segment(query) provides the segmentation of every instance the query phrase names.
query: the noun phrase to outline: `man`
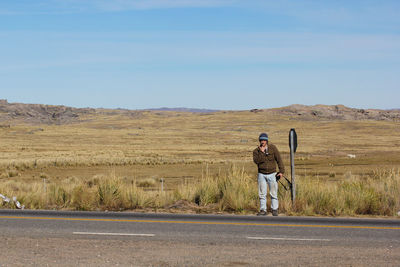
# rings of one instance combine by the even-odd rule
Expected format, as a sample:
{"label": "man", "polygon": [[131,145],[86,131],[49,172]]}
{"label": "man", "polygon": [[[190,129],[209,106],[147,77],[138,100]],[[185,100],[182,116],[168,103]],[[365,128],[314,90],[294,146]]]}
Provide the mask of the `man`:
{"label": "man", "polygon": [[271,200],[272,216],[278,216],[278,186],[276,174],[276,163],[278,164],[279,170],[278,175],[280,179],[285,172],[284,165],[279,152],[275,145],[268,142],[268,135],[265,133],[261,133],[259,136],[259,140],[260,144],[253,152],[253,159],[254,163],[258,165],[258,187],[260,203],[260,211],[256,214],[259,216],[263,216],[267,215],[267,210],[266,206],[267,202],[266,198],[267,192],[267,186],[268,184]]}

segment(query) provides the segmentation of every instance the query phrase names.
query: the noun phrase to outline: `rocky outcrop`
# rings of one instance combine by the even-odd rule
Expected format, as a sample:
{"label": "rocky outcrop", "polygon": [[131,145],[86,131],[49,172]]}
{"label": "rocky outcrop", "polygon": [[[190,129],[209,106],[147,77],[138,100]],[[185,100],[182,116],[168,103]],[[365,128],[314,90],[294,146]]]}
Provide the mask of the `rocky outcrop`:
{"label": "rocky outcrop", "polygon": [[30,123],[55,124],[61,124],[70,123],[78,120],[82,115],[95,113],[95,109],[85,108],[74,108],[62,106],[45,105],[37,104],[8,103],[7,100],[0,100],[0,121],[9,121],[11,120],[22,121]]}
{"label": "rocky outcrop", "polygon": [[[106,116],[123,115],[132,118],[141,118],[146,111],[147,110],[110,109],[75,108],[62,106],[35,104],[9,103],[5,100],[0,99],[0,128],[10,128],[10,122],[15,122],[20,121],[32,124],[66,124],[80,121],[88,115],[99,115]],[[371,109],[362,109],[350,108],[343,105],[319,105],[309,106],[296,104],[280,108],[266,109],[253,109],[249,111],[255,114],[262,113],[268,113],[276,115],[288,116],[290,119],[307,120],[383,120],[400,121],[400,109],[385,110]],[[207,113],[218,112],[215,110],[202,110],[183,108],[171,109],[164,108],[160,109],[148,110],[149,112],[164,111],[187,112],[192,113]]]}
{"label": "rocky outcrop", "polygon": [[296,104],[285,107],[266,110],[264,111],[275,113],[273,114],[285,115],[296,118],[306,120],[321,120],[319,119],[328,120],[389,120],[400,121],[400,110],[396,109],[390,110],[366,109],[362,109],[350,108],[343,105],[316,105],[312,106],[300,105]]}

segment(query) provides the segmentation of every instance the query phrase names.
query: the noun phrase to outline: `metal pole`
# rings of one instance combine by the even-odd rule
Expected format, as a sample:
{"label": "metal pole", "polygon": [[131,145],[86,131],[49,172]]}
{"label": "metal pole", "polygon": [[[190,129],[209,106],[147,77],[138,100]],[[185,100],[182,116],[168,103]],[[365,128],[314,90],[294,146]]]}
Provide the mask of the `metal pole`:
{"label": "metal pole", "polygon": [[161,192],[165,191],[164,190],[164,178],[162,178],[160,179],[161,183]]}
{"label": "metal pole", "polygon": [[296,203],[295,202],[296,193],[295,178],[295,174],[294,155],[294,136],[293,131],[290,131],[290,154],[291,172],[291,181],[292,185],[291,188],[292,204]]}

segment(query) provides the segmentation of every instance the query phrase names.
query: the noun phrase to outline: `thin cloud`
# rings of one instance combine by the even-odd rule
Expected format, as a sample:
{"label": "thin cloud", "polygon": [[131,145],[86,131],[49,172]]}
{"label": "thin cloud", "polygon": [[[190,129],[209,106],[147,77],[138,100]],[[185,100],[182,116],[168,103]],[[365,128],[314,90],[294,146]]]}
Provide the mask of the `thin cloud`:
{"label": "thin cloud", "polygon": [[126,62],[126,58],[122,57],[123,56],[117,57],[102,57],[98,56],[91,58],[84,58],[77,56],[72,59],[63,59],[47,60],[39,62],[30,62],[15,64],[3,64],[0,68],[0,72],[11,72],[25,70],[34,70],[56,68],[71,67],[84,65],[91,64],[104,64],[121,63]]}
{"label": "thin cloud", "polygon": [[372,1],[361,1],[349,2],[345,4],[340,2],[322,2],[310,0],[297,1],[287,0],[276,1],[272,0],[253,0],[249,1],[237,0],[84,0],[37,0],[33,1],[0,1],[0,15],[11,16],[29,14],[68,14],[91,13],[114,13],[135,10],[166,9],[193,8],[209,8],[232,7],[250,10],[254,10],[265,13],[265,17],[274,16],[285,16],[296,20],[298,26],[297,30],[303,30],[307,31],[315,25],[319,25],[326,28],[329,31],[335,30],[348,31],[352,29],[358,31],[373,32],[397,32],[400,24],[400,16],[398,16],[400,5],[397,1],[387,1],[383,3]]}
{"label": "thin cloud", "polygon": [[[7,72],[25,69],[59,68],[93,64],[97,63],[107,68],[112,68],[114,63],[142,66],[156,66],[167,69],[169,65],[179,66],[203,66],[207,68],[219,68],[223,70],[228,67],[259,67],[260,63],[287,67],[301,65],[312,67],[319,66],[336,66],[340,68],[355,69],[366,67],[378,69],[390,65],[400,65],[399,53],[400,37],[396,35],[382,35],[366,34],[362,35],[328,34],[278,33],[259,32],[255,33],[209,32],[196,33],[190,32],[160,32],[145,33],[125,32],[123,33],[113,33],[64,35],[56,33],[50,38],[44,33],[35,33],[42,41],[31,42],[31,47],[40,47],[50,39],[52,44],[40,58],[36,57],[34,51],[22,54],[17,50],[9,56],[4,55],[3,64],[0,71]],[[31,33],[10,33],[2,35],[0,31],[0,37],[3,36],[15,43],[23,43],[30,38]]]}
{"label": "thin cloud", "polygon": [[238,5],[238,0],[89,0],[85,1],[79,0],[38,0],[29,2],[7,4],[0,3],[0,15],[45,14],[62,14],[81,13],[104,12],[117,12],[133,10],[160,9],[183,8],[208,8],[230,6]]}
{"label": "thin cloud", "polygon": [[151,9],[174,8],[185,8],[208,7],[212,7],[229,6],[233,4],[238,1],[230,0],[147,0],[143,1],[131,0],[116,0],[112,1],[93,1],[93,7],[105,11],[119,11],[139,9]]}

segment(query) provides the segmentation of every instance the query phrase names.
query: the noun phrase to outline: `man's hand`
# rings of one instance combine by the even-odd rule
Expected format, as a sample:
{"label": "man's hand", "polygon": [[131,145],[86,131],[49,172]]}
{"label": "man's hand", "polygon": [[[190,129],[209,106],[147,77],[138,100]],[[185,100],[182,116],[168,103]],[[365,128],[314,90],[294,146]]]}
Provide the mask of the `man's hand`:
{"label": "man's hand", "polygon": [[261,146],[259,147],[261,151],[261,152],[265,152],[266,148],[266,146]]}
{"label": "man's hand", "polygon": [[283,176],[283,174],[279,172],[277,175],[277,177],[278,177],[280,178],[276,180],[278,180],[282,178]]}

